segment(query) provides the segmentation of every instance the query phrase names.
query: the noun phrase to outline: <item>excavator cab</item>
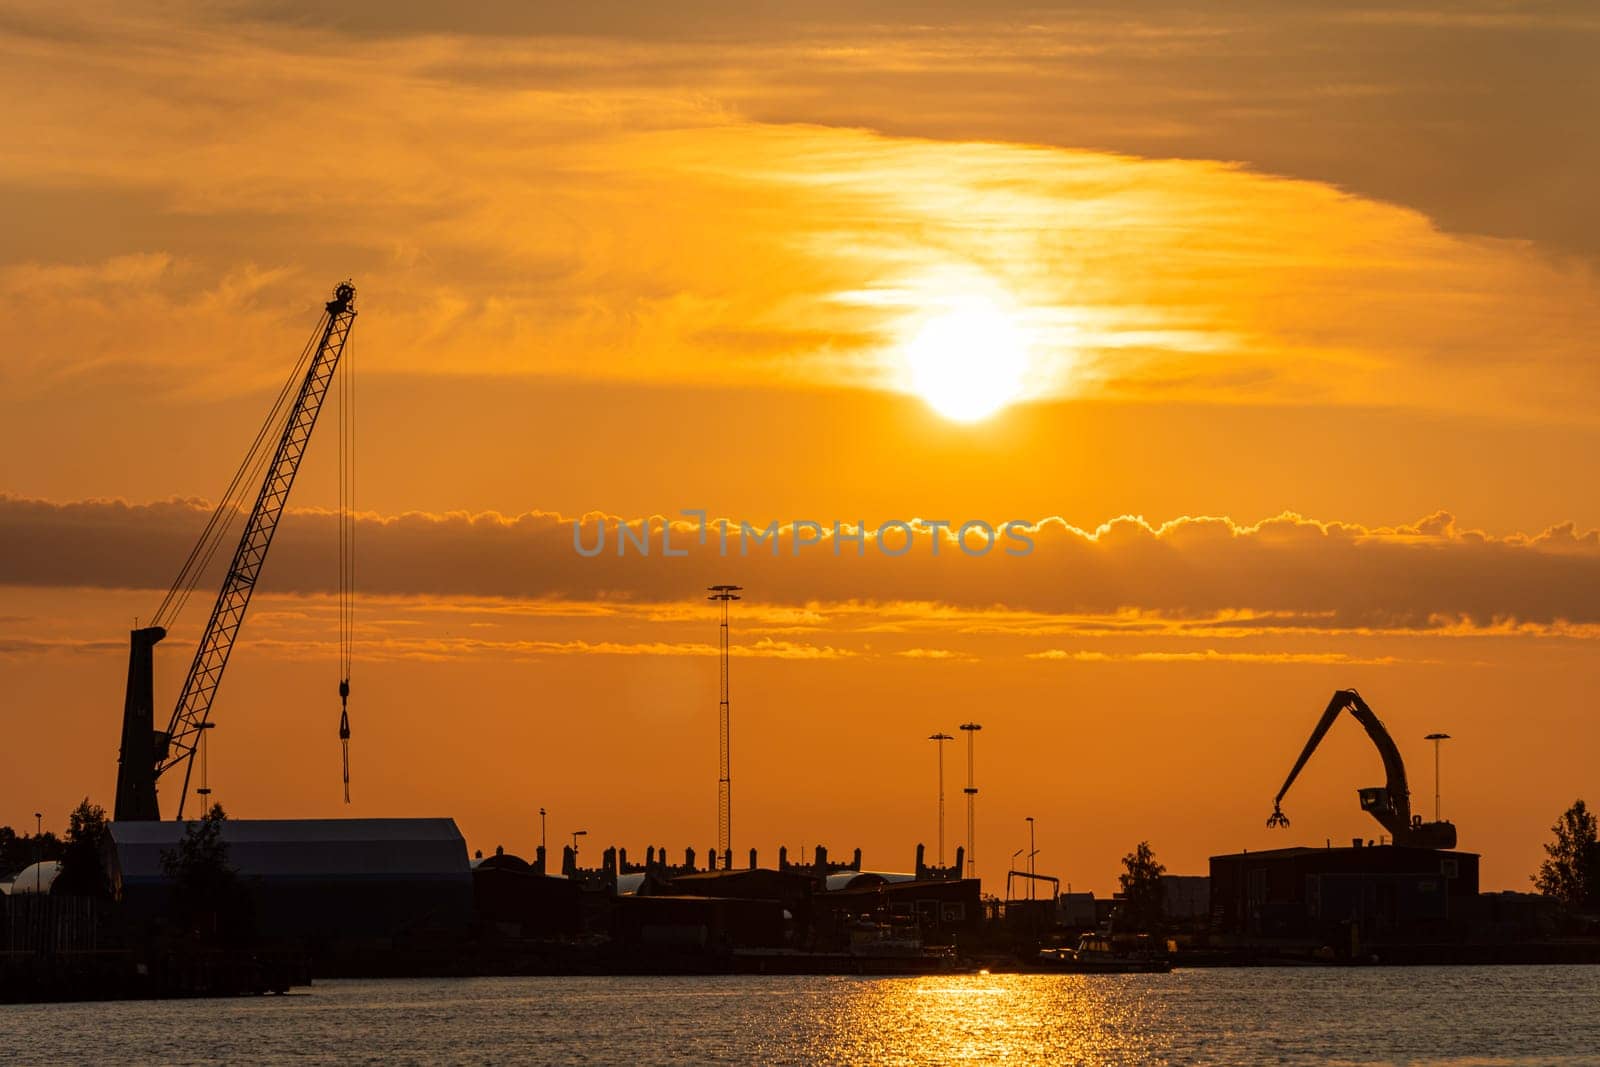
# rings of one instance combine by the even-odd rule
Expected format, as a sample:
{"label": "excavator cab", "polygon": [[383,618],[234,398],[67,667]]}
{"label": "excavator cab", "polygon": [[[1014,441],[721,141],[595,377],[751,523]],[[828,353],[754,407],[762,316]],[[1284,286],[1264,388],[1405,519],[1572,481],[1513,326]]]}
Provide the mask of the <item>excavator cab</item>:
{"label": "excavator cab", "polygon": [[1388,790],[1382,787],[1370,787],[1358,789],[1359,802],[1361,809],[1377,817],[1381,818],[1394,814],[1395,808]]}

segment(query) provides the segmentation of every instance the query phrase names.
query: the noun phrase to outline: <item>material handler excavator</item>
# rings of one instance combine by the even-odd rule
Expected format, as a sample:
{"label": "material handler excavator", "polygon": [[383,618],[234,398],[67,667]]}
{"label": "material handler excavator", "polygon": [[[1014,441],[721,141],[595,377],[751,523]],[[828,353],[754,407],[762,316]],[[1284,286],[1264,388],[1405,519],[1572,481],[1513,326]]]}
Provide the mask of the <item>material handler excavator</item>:
{"label": "material handler excavator", "polygon": [[1281,812],[1281,802],[1341,711],[1348,710],[1362,725],[1378,750],[1386,772],[1386,784],[1382,786],[1358,789],[1361,808],[1376,819],[1389,833],[1394,845],[1417,848],[1450,849],[1457,845],[1456,827],[1449,821],[1425,822],[1411,811],[1410,795],[1403,761],[1399,749],[1381,721],[1353,688],[1335,692],[1274,801],[1274,810],[1267,820],[1268,827],[1287,827],[1290,820]]}

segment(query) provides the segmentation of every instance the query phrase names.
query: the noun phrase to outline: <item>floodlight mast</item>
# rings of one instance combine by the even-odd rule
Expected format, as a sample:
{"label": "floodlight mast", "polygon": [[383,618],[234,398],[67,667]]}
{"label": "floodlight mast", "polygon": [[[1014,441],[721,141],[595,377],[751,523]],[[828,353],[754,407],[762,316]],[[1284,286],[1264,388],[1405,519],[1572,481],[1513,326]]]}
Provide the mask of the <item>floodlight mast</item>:
{"label": "floodlight mast", "polygon": [[960,725],[959,729],[967,734],[968,742],[968,781],[964,791],[967,803],[967,834],[966,857],[967,870],[966,875],[969,879],[976,878],[975,820],[975,803],[978,792],[975,782],[975,734],[983,728],[981,724],[974,722],[968,722]]}
{"label": "floodlight mast", "polygon": [[718,850],[725,866],[731,866],[731,765],[730,742],[730,665],[729,603],[742,599],[738,594],[743,588],[735,585],[720,584],[708,587],[708,600],[721,604],[720,634],[719,764],[718,791]]}
{"label": "floodlight mast", "polygon": [[936,742],[938,761],[937,828],[938,867],[943,868],[945,851],[945,798],[943,764],[943,750],[945,743],[954,740],[953,736],[940,731],[930,735],[928,739]]}

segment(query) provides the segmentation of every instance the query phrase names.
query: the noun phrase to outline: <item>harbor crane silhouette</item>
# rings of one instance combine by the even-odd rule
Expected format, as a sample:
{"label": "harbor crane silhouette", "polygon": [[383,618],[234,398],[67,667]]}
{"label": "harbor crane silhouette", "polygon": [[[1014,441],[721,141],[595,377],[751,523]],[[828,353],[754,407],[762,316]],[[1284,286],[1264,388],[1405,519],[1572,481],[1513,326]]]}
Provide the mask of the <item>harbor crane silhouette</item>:
{"label": "harbor crane silhouette", "polygon": [[1394,844],[1407,847],[1446,849],[1454,848],[1457,840],[1456,827],[1448,821],[1423,822],[1421,815],[1412,815],[1410,796],[1404,763],[1397,745],[1381,721],[1354,688],[1335,692],[1274,800],[1274,810],[1267,820],[1267,827],[1289,827],[1289,820],[1281,809],[1281,802],[1339,714],[1347,710],[1360,722],[1378,750],[1386,771],[1385,786],[1358,789],[1360,806],[1388,831]]}
{"label": "harbor crane silhouette", "polygon": [[[156,785],[161,776],[182,769],[175,814],[182,819],[196,753],[209,726],[215,697],[306,450],[356,317],[354,286],[348,281],[338,284],[316,328],[229,485],[148,627],[132,630],[114,814],[116,821],[152,821],[161,818]],[[153,651],[181,611],[227,533],[245,499],[242,494],[259,479],[260,486],[167,727],[154,729]],[[341,583],[345,577],[345,512],[341,509]],[[341,703],[348,696],[348,643],[340,686]],[[348,790],[348,717],[342,716],[340,734],[346,746],[346,785]],[[267,449],[276,434],[276,448]]]}

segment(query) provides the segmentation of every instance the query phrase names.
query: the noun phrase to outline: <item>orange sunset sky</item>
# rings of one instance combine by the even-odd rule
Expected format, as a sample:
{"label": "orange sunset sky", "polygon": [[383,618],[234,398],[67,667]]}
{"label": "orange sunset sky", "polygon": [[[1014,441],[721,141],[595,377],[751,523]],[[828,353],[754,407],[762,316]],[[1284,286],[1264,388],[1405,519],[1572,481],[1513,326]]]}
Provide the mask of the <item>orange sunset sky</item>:
{"label": "orange sunset sky", "polygon": [[[531,853],[545,806],[552,848],[586,828],[586,860],[605,844],[707,848],[716,841],[717,629],[705,585],[745,584],[733,618],[734,851],[863,847],[869,867],[901,870],[935,833],[933,732],[979,720],[979,872],[992,892],[1035,815],[1042,871],[1106,894],[1122,854],[1146,838],[1173,873],[1204,873],[1209,854],[1379,834],[1354,797],[1383,772],[1359,727],[1340,722],[1285,803],[1293,829],[1267,831],[1271,799],[1333,688],[1360,688],[1407,754],[1417,810],[1432,817],[1431,731],[1444,730],[1444,813],[1483,860],[1483,887],[1526,889],[1552,821],[1578,795],[1597,800],[1600,591],[1600,208],[1592,183],[1600,160],[1600,15],[1590,3],[910,4],[377,3],[12,3],[0,18],[0,460],[0,824],[61,826],[79,798],[112,804],[129,627],[154,611],[338,279],[357,283],[359,579],[350,807],[339,786],[334,411],[322,422],[217,700],[209,770],[216,796],[235,817],[454,815],[473,847]],[[1017,519],[1040,524],[1031,556],[832,555],[579,558],[571,519],[678,517],[688,507],[747,522]],[[166,720],[219,574],[157,650],[157,720]],[[964,752],[950,748],[947,852],[963,837]]]}

